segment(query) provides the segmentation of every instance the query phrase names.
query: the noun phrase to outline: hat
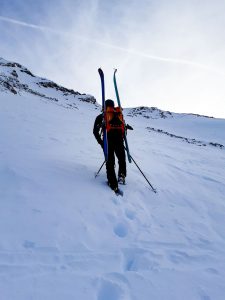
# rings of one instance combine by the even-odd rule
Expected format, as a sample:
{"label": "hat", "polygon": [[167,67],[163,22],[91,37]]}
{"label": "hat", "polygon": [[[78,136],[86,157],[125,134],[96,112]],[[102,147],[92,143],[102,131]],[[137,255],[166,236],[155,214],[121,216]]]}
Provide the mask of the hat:
{"label": "hat", "polygon": [[107,99],[105,102],[105,106],[108,107],[113,107],[114,109],[114,101],[110,99]]}

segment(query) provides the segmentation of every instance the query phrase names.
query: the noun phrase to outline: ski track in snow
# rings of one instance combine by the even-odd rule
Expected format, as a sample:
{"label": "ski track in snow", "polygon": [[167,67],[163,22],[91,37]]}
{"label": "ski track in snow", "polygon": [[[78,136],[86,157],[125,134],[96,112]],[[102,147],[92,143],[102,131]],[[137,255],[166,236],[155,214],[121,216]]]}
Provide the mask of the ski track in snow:
{"label": "ski track in snow", "polygon": [[[202,129],[198,132],[195,116],[188,117],[193,119],[194,128],[189,128],[190,120],[176,118],[167,120],[136,117],[126,117],[127,122],[134,127],[134,131],[129,133],[128,139],[132,155],[157,190],[157,194],[153,193],[133,163],[128,165],[127,185],[120,187],[124,192],[124,197],[116,196],[106,185],[105,168],[95,180],[94,174],[102,163],[103,155],[92,134],[92,128],[95,117],[100,111],[93,104],[77,102],[78,109],[67,109],[50,101],[45,101],[34,95],[13,96],[4,93],[1,98],[0,157],[0,283],[1,299],[14,300],[34,299],[127,300],[170,299],[223,300],[225,292],[225,223],[224,219],[225,207],[225,176],[224,172],[225,150],[212,147],[197,147],[158,133],[151,134],[146,130],[147,126],[154,127],[183,136],[193,133],[193,138],[206,141],[214,141],[212,133],[208,135]],[[218,128],[225,126],[225,120],[216,121]],[[217,142],[224,144],[223,131]],[[214,120],[201,120],[213,126]]]}

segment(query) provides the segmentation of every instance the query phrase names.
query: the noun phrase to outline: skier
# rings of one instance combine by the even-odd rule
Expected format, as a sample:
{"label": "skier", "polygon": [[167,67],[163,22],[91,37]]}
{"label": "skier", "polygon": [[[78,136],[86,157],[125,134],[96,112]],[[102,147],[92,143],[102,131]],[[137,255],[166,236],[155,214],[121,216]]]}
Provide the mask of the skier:
{"label": "skier", "polygon": [[[127,172],[126,171],[126,159],[124,146],[123,139],[124,141],[125,128],[124,121],[121,121],[117,116],[121,113],[117,113],[114,105],[114,101],[110,99],[105,101],[106,111],[110,111],[111,117],[109,117],[110,121],[106,124],[104,124],[104,117],[102,113],[97,116],[94,124],[93,133],[97,141],[101,146],[103,148],[102,130],[102,126],[106,126],[107,131],[108,151],[108,159],[106,162],[106,170],[108,182],[109,187],[117,193],[119,191],[118,187],[118,183],[125,184],[125,180]],[[115,173],[115,154],[117,158],[119,166],[118,175],[118,181]],[[128,129],[134,129],[127,125]],[[113,122],[113,127],[110,126]],[[114,124],[116,120],[116,126]]]}

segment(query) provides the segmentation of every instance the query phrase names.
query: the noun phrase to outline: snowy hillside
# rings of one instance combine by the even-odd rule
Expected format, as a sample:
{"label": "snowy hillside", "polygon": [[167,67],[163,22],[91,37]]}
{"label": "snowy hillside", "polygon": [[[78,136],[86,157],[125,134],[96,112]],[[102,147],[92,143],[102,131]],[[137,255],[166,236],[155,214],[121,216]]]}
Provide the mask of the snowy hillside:
{"label": "snowy hillside", "polygon": [[12,62],[7,61],[0,57],[0,91],[10,92],[14,94],[25,95],[34,95],[38,96],[43,99],[50,100],[55,102],[59,105],[69,108],[77,108],[76,104],[77,100],[84,101],[92,103],[97,103],[93,96],[82,94],[71,89],[65,88],[47,79],[38,77],[34,75],[26,68],[18,63]]}
{"label": "snowy hillside", "polygon": [[94,175],[103,161],[103,154],[92,133],[94,119],[100,112],[100,107],[92,96],[84,95],[61,87],[53,82],[35,76],[23,66],[0,59],[0,196],[0,300],[22,300],[26,299],[57,300],[181,300],[224,300],[225,289],[225,120],[187,114],[179,114],[143,107],[125,110],[125,119],[134,129],[128,136],[131,153],[158,192],[153,193],[133,163],[128,165],[127,185],[122,187],[125,197],[116,196],[106,185],[105,169],[95,180]]}

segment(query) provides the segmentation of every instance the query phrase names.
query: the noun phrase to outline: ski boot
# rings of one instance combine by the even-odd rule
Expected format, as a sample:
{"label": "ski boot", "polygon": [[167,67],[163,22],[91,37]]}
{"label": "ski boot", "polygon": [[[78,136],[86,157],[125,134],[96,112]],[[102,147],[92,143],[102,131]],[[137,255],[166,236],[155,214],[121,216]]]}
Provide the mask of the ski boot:
{"label": "ski boot", "polygon": [[121,173],[118,177],[118,183],[124,185],[126,184],[125,180],[125,176],[122,174]]}

